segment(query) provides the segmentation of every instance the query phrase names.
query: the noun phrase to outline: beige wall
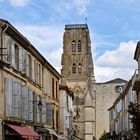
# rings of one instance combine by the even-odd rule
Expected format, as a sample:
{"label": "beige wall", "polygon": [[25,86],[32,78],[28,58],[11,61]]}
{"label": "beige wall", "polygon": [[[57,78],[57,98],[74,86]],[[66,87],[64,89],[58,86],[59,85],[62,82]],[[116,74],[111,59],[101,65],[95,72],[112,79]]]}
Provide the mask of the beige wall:
{"label": "beige wall", "polygon": [[102,135],[104,131],[109,132],[109,112],[108,110],[112,105],[116,98],[117,98],[118,94],[115,89],[116,85],[120,85],[116,83],[117,84],[104,84],[100,83],[102,84],[96,84],[94,85],[95,87],[94,91],[96,95],[96,111],[95,109],[96,115],[96,136],[97,140],[98,140],[101,135]]}

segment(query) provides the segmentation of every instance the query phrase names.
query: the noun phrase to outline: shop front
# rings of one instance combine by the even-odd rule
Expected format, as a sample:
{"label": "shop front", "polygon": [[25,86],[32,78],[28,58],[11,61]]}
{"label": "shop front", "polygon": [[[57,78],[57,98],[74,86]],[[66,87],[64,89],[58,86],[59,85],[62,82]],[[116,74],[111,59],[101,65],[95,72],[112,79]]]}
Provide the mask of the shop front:
{"label": "shop front", "polygon": [[4,127],[4,134],[5,140],[39,140],[40,138],[39,134],[38,134],[31,128],[27,126],[23,126],[12,124],[5,124]]}

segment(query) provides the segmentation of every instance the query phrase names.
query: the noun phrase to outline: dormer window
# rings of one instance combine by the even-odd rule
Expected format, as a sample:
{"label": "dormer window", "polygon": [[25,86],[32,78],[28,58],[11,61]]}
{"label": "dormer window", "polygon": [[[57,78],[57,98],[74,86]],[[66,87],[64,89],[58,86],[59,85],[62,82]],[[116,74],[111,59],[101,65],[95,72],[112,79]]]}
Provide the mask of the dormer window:
{"label": "dormer window", "polygon": [[76,64],[74,62],[72,68],[72,73],[75,74],[76,72]]}
{"label": "dormer window", "polygon": [[81,52],[82,51],[82,47],[80,39],[78,42],[78,52]]}
{"label": "dormer window", "polygon": [[72,42],[72,52],[76,52],[76,43],[74,39]]}

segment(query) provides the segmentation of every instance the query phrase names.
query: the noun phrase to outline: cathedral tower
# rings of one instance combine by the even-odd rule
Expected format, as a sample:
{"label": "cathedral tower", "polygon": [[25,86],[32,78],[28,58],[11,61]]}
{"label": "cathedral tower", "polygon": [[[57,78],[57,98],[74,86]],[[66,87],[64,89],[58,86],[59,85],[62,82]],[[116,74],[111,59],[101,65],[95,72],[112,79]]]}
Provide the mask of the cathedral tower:
{"label": "cathedral tower", "polygon": [[[63,85],[65,82],[74,93],[74,103],[73,122],[73,126],[74,132],[76,136],[84,140],[87,136],[86,135],[87,132],[87,135],[91,135],[93,139],[94,134],[93,133],[88,131],[86,125],[86,120],[91,124],[89,124],[93,129],[93,122],[95,122],[96,121],[92,119],[95,117],[91,117],[91,120],[88,120],[84,113],[93,108],[94,104],[93,103],[93,97],[94,96],[88,94],[92,94],[90,90],[91,86],[94,81],[94,70],[92,57],[91,48],[91,44],[89,32],[87,24],[75,24],[71,25],[67,25],[65,26],[65,30],[63,38],[63,51],[61,63],[62,67],[61,72],[61,74],[63,78]],[[92,104],[88,105],[87,104],[87,98],[85,101],[86,95],[88,98],[92,96],[92,98],[90,102]],[[94,114],[93,111],[92,114]]]}

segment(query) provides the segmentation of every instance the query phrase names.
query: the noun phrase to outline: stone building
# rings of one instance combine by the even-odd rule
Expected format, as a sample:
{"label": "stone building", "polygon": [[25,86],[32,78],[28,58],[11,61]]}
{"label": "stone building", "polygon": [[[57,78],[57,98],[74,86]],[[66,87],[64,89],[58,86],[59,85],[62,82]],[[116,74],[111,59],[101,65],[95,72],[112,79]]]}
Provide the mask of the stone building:
{"label": "stone building", "polygon": [[59,80],[61,76],[35,48],[22,34],[7,21],[0,19],[0,140],[8,140],[33,139],[56,139],[59,137],[56,132],[59,131],[59,86]]}
{"label": "stone building", "polygon": [[96,120],[95,122],[96,128],[95,135],[97,140],[99,139],[104,132],[109,132],[109,114],[108,110],[112,105],[116,99],[120,94],[121,90],[122,92],[122,86],[128,81],[126,81],[122,79],[117,78],[107,82],[101,83],[97,83],[93,84],[94,88],[93,90],[93,94],[95,94],[95,116]]}
{"label": "stone building", "polygon": [[112,140],[116,139],[121,140],[129,140],[136,139],[135,136],[134,129],[132,121],[133,116],[132,115],[129,111],[130,111],[130,106],[133,104],[137,104],[137,96],[136,92],[132,90],[132,83],[133,79],[132,79],[124,85],[122,91],[116,99],[113,104],[109,109],[109,118],[110,130],[111,138]]}
{"label": "stone building", "polygon": [[59,132],[64,138],[70,140],[68,139],[72,139],[72,121],[73,119],[72,115],[73,109],[73,101],[74,97],[73,93],[68,87],[63,85],[59,85],[60,93],[60,123]]}
{"label": "stone building", "polygon": [[61,74],[63,79],[63,83],[66,85],[73,91],[74,95],[74,100],[73,107],[74,105],[73,118],[73,127],[74,131],[73,136],[78,139],[88,140],[99,139],[100,135],[105,131],[109,131],[109,114],[107,110],[113,103],[113,102],[116,98],[118,96],[115,89],[116,86],[121,84],[125,82],[125,81],[121,79],[117,79],[104,83],[95,83],[94,73],[94,69],[91,50],[91,43],[90,39],[89,30],[87,24],[73,24],[71,25],[67,25],[65,26],[65,30],[63,38],[63,51],[61,65],[62,65]]}

